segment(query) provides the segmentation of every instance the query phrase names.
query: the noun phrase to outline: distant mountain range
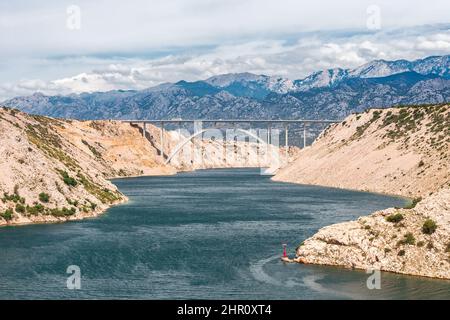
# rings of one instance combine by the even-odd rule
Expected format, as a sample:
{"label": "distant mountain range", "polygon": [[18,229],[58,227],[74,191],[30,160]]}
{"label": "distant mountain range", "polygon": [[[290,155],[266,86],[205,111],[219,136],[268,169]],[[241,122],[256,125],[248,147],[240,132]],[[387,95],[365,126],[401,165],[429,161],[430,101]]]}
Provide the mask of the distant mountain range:
{"label": "distant mountain range", "polygon": [[438,103],[450,101],[450,55],[429,57],[413,61],[401,60],[392,61],[376,60],[354,69],[330,69],[316,72],[303,79],[296,80],[246,73],[218,75],[202,81],[167,83],[143,90],[118,90],[106,92],[85,93],[62,96],[48,96],[38,93],[29,96],[13,98],[1,104],[27,112],[51,116],[81,119],[120,119],[221,118],[225,119],[238,118],[319,118],[340,119],[355,111],[362,111],[370,107],[388,107],[392,105]]}

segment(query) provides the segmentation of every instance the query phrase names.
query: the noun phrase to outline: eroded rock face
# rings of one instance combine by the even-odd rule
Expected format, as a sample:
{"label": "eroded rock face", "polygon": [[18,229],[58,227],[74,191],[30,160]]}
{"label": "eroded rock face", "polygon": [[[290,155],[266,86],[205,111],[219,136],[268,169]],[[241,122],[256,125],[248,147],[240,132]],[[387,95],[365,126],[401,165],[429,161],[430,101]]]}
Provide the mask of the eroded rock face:
{"label": "eroded rock face", "polygon": [[112,172],[107,162],[98,155],[94,155],[88,147],[86,140],[83,148],[78,147],[75,140],[69,140],[59,132],[72,125],[71,122],[36,116],[32,116],[9,109],[0,109],[0,225],[66,221],[96,216],[112,205],[125,201],[126,197],[118,191],[116,187],[105,178]]}

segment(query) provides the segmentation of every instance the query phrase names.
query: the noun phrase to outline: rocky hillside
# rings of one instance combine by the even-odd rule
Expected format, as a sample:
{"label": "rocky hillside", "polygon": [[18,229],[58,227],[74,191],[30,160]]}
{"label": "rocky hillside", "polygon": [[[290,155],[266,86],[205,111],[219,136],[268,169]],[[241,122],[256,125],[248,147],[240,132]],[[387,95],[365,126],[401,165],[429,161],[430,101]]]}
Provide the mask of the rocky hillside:
{"label": "rocky hillside", "polygon": [[19,224],[37,222],[55,222],[96,216],[111,205],[127,200],[106,178],[140,174],[150,174],[160,166],[160,173],[176,172],[173,168],[169,168],[159,163],[155,149],[142,138],[138,131],[128,125],[116,122],[92,121],[82,122],[27,115],[16,110],[3,108],[0,111],[0,173],[0,224]]}
{"label": "rocky hillside", "polygon": [[274,176],[275,180],[378,192],[413,197],[412,203],[407,208],[393,208],[376,212],[369,216],[323,228],[316,234],[302,243],[297,249],[296,262],[341,266],[364,269],[376,269],[407,274],[450,279],[450,105],[436,105],[369,110],[362,114],[351,115],[341,123],[330,126],[312,146],[301,151],[297,160]]}
{"label": "rocky hillside", "polygon": [[450,105],[438,105],[436,106],[408,107],[384,109],[371,109],[366,112],[349,116],[343,122],[330,126],[315,142],[312,146],[301,151],[297,160],[291,165],[281,170],[274,179],[280,181],[319,185],[399,195],[413,198],[423,197],[449,183],[450,179]]}

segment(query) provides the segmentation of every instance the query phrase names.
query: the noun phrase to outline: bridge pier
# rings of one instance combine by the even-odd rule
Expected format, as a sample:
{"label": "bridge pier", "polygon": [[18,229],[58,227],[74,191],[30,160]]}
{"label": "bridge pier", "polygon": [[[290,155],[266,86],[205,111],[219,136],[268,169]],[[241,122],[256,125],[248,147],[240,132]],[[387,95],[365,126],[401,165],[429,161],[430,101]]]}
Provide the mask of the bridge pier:
{"label": "bridge pier", "polygon": [[162,160],[164,160],[164,122],[161,122],[160,124],[161,128],[160,137],[160,155]]}
{"label": "bridge pier", "polygon": [[289,153],[288,136],[289,125],[286,122],[285,127],[285,149],[286,163],[289,163]]}
{"label": "bridge pier", "polygon": [[267,144],[270,144],[271,142],[271,135],[272,127],[272,123],[269,122],[268,124],[267,137]]}
{"label": "bridge pier", "polygon": [[303,148],[305,148],[307,144],[306,137],[307,128],[307,124],[305,122],[303,125]]}

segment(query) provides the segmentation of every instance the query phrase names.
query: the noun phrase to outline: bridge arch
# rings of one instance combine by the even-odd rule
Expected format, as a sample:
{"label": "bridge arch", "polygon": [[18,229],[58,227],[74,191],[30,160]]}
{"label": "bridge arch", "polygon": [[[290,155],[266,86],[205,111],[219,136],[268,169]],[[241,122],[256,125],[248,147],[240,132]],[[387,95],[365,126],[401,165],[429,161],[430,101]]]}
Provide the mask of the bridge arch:
{"label": "bridge arch", "polygon": [[[181,143],[177,145],[173,152],[170,155],[165,162],[165,164],[169,164],[172,159],[192,140],[196,137],[210,130],[214,130],[213,128],[209,128],[207,129],[203,129],[193,134],[187,138]],[[241,132],[246,134],[260,142],[265,145],[266,145],[266,147],[270,148],[270,144],[269,144],[265,141],[250,131],[244,129],[236,128],[235,131]],[[274,152],[273,149],[272,152]]]}

